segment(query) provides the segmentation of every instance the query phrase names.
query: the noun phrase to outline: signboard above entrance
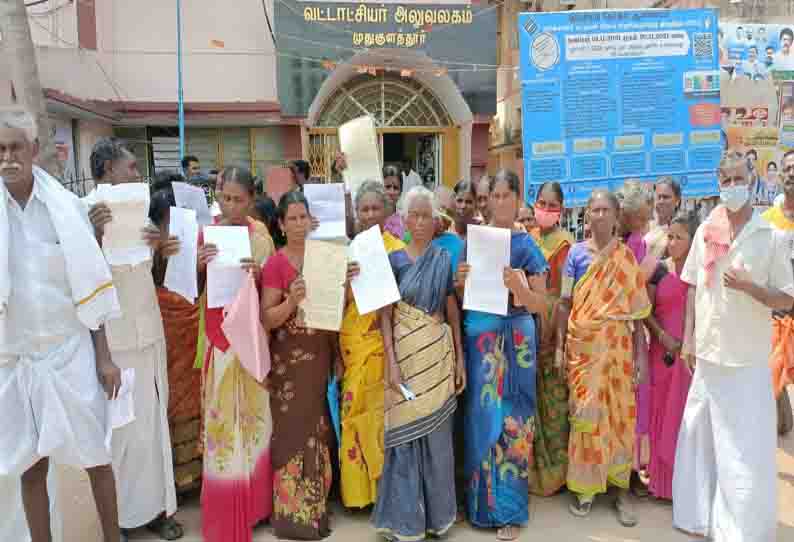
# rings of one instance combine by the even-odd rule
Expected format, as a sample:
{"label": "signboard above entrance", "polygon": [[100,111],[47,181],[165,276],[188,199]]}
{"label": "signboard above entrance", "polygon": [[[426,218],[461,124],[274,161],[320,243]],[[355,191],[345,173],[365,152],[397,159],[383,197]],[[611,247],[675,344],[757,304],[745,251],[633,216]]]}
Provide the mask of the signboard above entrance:
{"label": "signboard above entrance", "polygon": [[407,71],[428,69],[428,63],[420,66],[402,53],[427,56],[430,61],[429,68],[447,73],[457,86],[474,114],[491,115],[495,112],[497,61],[497,10],[484,2],[453,0],[431,2],[414,0],[366,2],[346,2],[295,0],[274,0],[274,29],[279,53],[278,66],[279,99],[284,115],[305,116],[322,83],[334,66],[349,61],[356,53],[369,52],[371,59],[366,66],[361,66],[362,72]]}

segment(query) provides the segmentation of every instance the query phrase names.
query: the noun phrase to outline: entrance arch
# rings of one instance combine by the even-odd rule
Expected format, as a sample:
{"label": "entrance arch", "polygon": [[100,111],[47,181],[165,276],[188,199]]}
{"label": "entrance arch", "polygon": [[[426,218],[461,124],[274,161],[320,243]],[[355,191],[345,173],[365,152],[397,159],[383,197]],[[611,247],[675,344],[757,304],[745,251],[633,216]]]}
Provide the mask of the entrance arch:
{"label": "entrance arch", "polygon": [[[379,135],[382,157],[384,138],[404,137],[426,149],[432,148],[435,158],[432,174],[437,181],[450,186],[462,177],[468,177],[471,161],[471,136],[473,116],[454,81],[445,73],[438,72],[438,68],[426,54],[410,51],[377,50],[359,53],[347,62],[336,67],[320,88],[308,112],[304,147],[314,175],[327,179],[330,174],[330,165],[338,148],[337,128],[348,121],[366,114],[374,118]],[[379,70],[379,75],[360,74],[357,66],[386,66],[387,70]],[[401,70],[411,70],[411,77],[400,77]],[[417,160],[419,166],[430,167],[425,159]]]}

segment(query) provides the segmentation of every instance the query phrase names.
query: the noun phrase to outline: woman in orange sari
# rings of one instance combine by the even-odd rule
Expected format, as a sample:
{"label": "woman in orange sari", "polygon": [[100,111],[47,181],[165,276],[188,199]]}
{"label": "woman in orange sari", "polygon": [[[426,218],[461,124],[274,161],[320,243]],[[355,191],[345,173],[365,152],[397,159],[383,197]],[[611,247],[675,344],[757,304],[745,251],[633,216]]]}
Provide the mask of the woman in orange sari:
{"label": "woman in orange sari", "polygon": [[[167,260],[156,252],[152,270],[162,317],[167,347],[169,400],[168,405],[168,417],[173,449],[174,470],[177,493],[181,494],[201,486],[202,454],[199,442],[201,435],[201,372],[194,367],[199,329],[199,305],[187,300],[180,295],[163,287]],[[149,216],[152,221],[167,237],[170,220],[170,208],[177,205],[171,188],[164,188],[152,194]]]}
{"label": "woman in orange sari", "polygon": [[574,241],[573,236],[559,225],[564,203],[563,190],[558,182],[547,182],[540,187],[535,205],[535,219],[540,227],[531,231],[549,265],[547,281],[547,295],[546,310],[538,315],[540,319],[536,398],[537,402],[534,441],[534,459],[530,481],[530,491],[535,495],[548,496],[554,494],[565,485],[567,472],[569,427],[568,414],[568,388],[566,375],[555,364],[556,338],[557,327],[554,320],[558,309],[563,271],[570,248]]}
{"label": "woman in orange sari", "polygon": [[569,252],[563,276],[561,310],[570,312],[565,337],[564,358],[567,363],[571,428],[569,443],[568,487],[578,498],[569,508],[574,515],[582,517],[588,515],[596,495],[607,491],[608,483],[620,488],[616,504],[619,522],[626,527],[637,525],[637,520],[628,492],[635,441],[636,408],[633,354],[634,334],[643,331],[638,322],[650,314],[651,307],[642,273],[631,250],[614,236],[619,214],[619,202],[613,194],[603,190],[594,190],[587,207],[592,239],[575,245]]}

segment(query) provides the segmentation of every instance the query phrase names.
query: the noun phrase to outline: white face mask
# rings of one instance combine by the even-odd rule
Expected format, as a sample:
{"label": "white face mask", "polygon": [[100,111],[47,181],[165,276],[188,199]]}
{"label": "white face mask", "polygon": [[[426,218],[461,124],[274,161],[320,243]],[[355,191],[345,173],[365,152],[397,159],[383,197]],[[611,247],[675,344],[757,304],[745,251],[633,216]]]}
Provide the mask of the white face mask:
{"label": "white face mask", "polygon": [[720,191],[720,199],[729,211],[735,212],[741,209],[747,202],[749,198],[749,185],[736,185],[730,187],[722,188]]}

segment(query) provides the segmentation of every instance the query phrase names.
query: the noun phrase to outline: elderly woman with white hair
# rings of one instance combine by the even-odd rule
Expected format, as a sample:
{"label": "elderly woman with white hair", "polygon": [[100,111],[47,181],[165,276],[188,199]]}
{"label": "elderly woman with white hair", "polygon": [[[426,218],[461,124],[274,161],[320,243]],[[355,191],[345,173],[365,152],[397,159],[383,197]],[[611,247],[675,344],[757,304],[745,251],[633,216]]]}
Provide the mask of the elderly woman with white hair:
{"label": "elderly woman with white hair", "polygon": [[454,523],[456,516],[452,435],[453,415],[457,405],[457,395],[465,388],[465,373],[458,303],[455,294],[449,252],[431,244],[434,234],[434,219],[439,213],[433,193],[423,187],[413,187],[405,196],[402,214],[412,239],[406,248],[392,252],[389,257],[400,291],[402,301],[379,311],[387,365],[384,431],[385,458],[373,519],[377,531],[390,540],[423,540],[429,536],[443,535]]}

